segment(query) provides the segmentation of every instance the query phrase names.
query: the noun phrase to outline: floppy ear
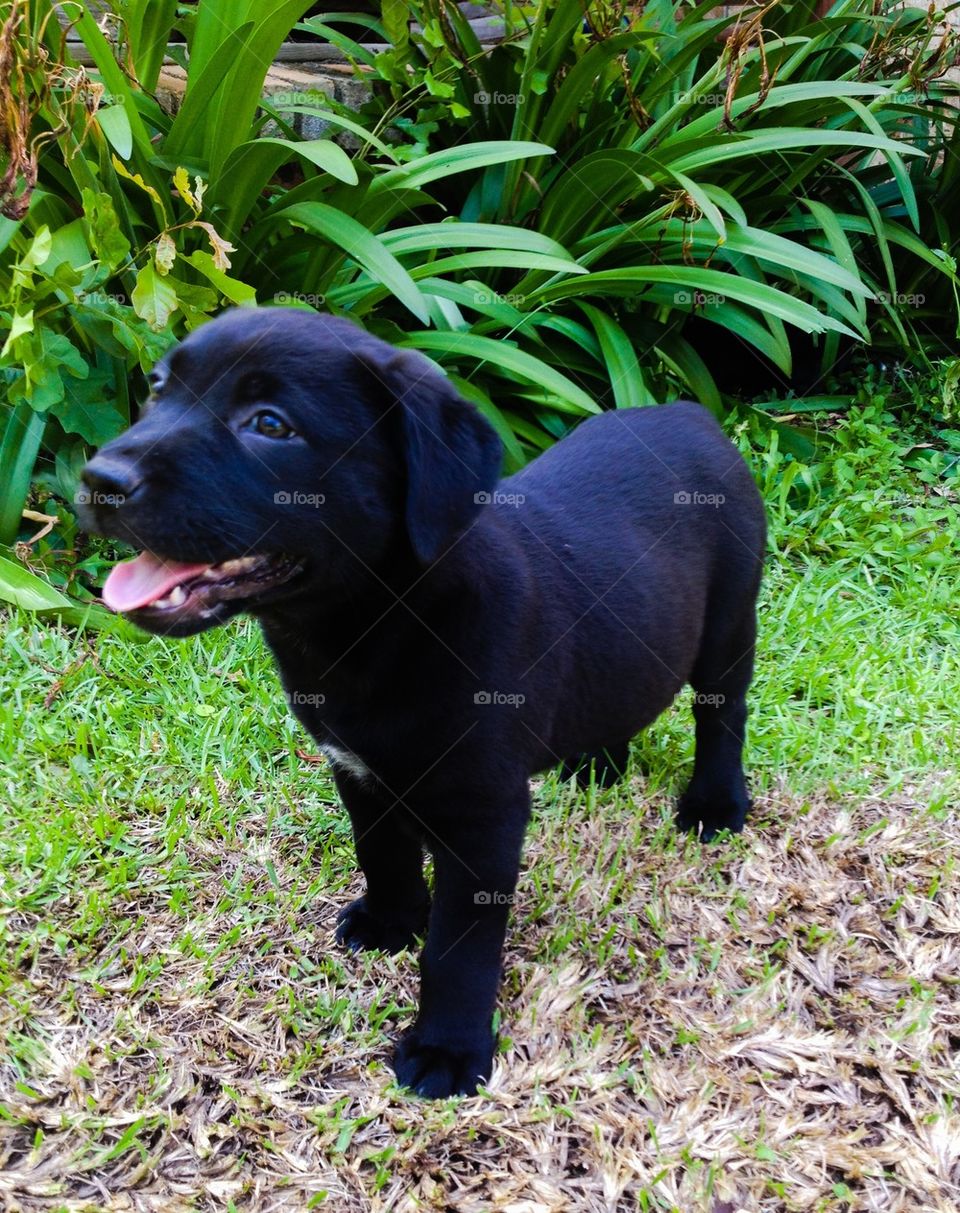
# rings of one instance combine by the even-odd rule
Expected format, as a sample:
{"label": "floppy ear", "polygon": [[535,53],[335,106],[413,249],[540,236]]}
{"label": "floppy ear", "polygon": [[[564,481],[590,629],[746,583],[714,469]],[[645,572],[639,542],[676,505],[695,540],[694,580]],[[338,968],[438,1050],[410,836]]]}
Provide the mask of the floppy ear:
{"label": "floppy ear", "polygon": [[427,359],[413,351],[402,351],[386,345],[357,353],[374,378],[374,386],[395,402],[406,477],[405,521],[411,545],[417,558],[424,566],[436,559],[471,522],[490,497],[499,477],[503,448],[494,430],[470,402],[465,401]]}

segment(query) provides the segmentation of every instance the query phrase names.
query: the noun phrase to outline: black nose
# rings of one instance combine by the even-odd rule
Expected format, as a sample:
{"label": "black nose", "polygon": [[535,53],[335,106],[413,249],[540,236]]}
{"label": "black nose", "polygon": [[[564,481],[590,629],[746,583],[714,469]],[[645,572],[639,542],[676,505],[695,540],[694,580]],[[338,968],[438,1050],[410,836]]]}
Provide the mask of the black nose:
{"label": "black nose", "polygon": [[133,494],[141,482],[143,477],[136,464],[118,457],[99,454],[89,461],[80,474],[89,491],[88,495],[90,504],[117,507]]}

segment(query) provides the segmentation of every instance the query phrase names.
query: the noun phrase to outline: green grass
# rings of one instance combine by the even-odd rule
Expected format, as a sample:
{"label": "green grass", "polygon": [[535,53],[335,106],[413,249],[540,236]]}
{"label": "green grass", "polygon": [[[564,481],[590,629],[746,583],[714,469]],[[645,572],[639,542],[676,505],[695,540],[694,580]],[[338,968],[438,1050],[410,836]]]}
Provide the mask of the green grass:
{"label": "green grass", "polygon": [[[15,612],[3,616],[0,722],[5,829],[0,834],[0,1034],[8,1066],[0,1085],[15,1083],[21,1105],[44,1103],[60,1046],[49,1021],[89,1024],[120,996],[131,1010],[112,1021],[97,1064],[128,1065],[151,1055],[154,1024],[175,1008],[214,1001],[227,982],[236,1018],[255,1005],[257,1030],[284,1035],[270,1062],[250,1063],[259,1081],[300,1083],[330,1061],[331,1046],[352,1065],[346,1094],[326,1092],[304,1114],[335,1167],[370,1130],[359,1092],[383,1070],[385,1045],[411,1014],[416,963],[409,956],[346,958],[329,944],[329,919],[356,878],[349,829],[326,766],[302,759],[314,746],[289,715],[257,629],[249,620],[187,641],[86,638]],[[853,419],[820,463],[798,469],[756,425],[740,426],[768,498],[772,548],[761,602],[761,640],[752,699],[747,764],[758,805],[745,835],[709,849],[675,834],[669,813],[692,764],[692,720],[687,696],[635,743],[635,781],[608,794],[579,793],[551,772],[537,786],[538,813],[516,915],[524,950],[507,969],[502,1005],[515,1007],[537,965],[559,975],[574,961],[624,980],[668,981],[679,970],[671,942],[676,899],[688,893],[719,908],[732,928],[748,910],[731,870],[748,861],[759,838],[791,837],[826,804],[880,806],[849,843],[865,845],[910,802],[917,822],[944,822],[960,799],[960,617],[954,603],[960,576],[955,497],[932,490],[867,414]],[[143,1119],[114,1126],[91,1088],[73,1167],[98,1172],[122,1158],[144,1161],[170,1119],[153,1104],[170,1082],[168,1050],[158,1047],[138,1089]],[[363,1154],[368,1194],[390,1180],[392,1150],[419,1152],[455,1115],[396,1097],[389,1141]],[[750,944],[743,968],[749,989],[766,989],[780,976],[786,944]],[[707,982],[721,963],[722,944],[706,932],[690,941],[684,961]],[[590,1055],[604,1020],[584,1011],[571,1043]],[[892,1030],[914,1032],[930,991],[921,983]],[[224,1077],[221,1093],[246,1133],[256,1110]],[[811,956],[833,929],[827,919],[795,937]],[[618,1083],[647,1088],[649,1058],[616,1073]],[[696,1050],[701,1027],[676,1020],[675,1049]],[[748,1151],[778,1184],[777,1154],[753,1141]],[[657,876],[657,857],[687,874],[667,887]],[[30,1113],[3,1111],[10,1128],[34,1131]],[[624,1039],[643,1051],[644,1031],[625,1025]],[[646,872],[640,899],[634,895],[640,855]],[[89,1059],[76,1062],[73,1081],[85,1082]],[[505,1008],[505,1050],[517,1030]],[[648,1208],[667,1208],[652,1185]],[[604,833],[585,849],[584,831]],[[945,874],[958,856],[942,855]]]}

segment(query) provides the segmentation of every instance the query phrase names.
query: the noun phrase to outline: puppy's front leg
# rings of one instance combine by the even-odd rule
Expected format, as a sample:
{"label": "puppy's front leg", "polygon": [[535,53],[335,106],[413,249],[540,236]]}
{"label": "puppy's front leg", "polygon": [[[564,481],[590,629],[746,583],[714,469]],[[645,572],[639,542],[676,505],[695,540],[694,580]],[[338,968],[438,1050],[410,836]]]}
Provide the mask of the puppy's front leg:
{"label": "puppy's front leg", "polygon": [[445,839],[427,839],[434,854],[434,898],[426,944],[421,957],[421,998],[417,1021],[399,1042],[394,1065],[400,1083],[429,1098],[471,1093],[490,1076],[495,1045],[492,1022],[499,982],[504,936],[518,874],[523,835],[529,811],[529,794],[525,785],[522,793],[495,811],[464,811]]}
{"label": "puppy's front leg", "polygon": [[337,771],[335,776],[338,790],[350,816],[358,862],[366,879],[366,893],[348,905],[338,916],[336,936],[338,942],[354,951],[374,949],[396,952],[413,945],[415,938],[426,926],[430,901],[423,873],[423,848],[417,831],[391,796],[368,785],[347,772]]}

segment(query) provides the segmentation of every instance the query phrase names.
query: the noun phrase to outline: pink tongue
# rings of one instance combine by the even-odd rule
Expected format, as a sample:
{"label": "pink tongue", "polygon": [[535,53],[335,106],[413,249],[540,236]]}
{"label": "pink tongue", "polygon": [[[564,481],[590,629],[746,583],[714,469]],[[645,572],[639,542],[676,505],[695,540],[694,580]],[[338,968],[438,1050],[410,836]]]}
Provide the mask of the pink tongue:
{"label": "pink tongue", "polygon": [[162,597],[179,583],[210,568],[210,564],[193,564],[161,559],[147,550],[134,559],[120,563],[111,570],[102,590],[103,600],[108,607],[117,612],[131,611],[149,604]]}

